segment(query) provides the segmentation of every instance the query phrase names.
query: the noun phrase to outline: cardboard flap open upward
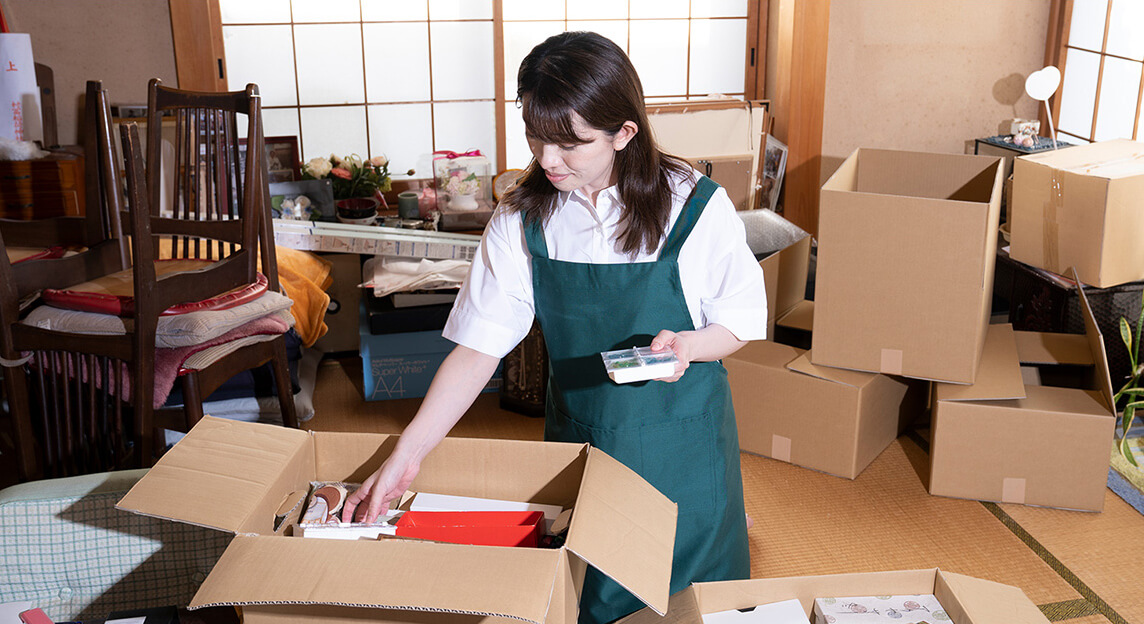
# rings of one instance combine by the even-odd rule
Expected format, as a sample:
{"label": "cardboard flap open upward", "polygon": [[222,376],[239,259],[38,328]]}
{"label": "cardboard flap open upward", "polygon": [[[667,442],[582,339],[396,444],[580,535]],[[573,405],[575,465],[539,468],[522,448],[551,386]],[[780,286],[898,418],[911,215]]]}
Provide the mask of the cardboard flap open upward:
{"label": "cardboard flap open upward", "polygon": [[941,383],[935,383],[934,393],[937,400],[960,401],[1021,399],[1026,396],[1013,328],[1008,324],[989,325],[976,377],[975,383],[968,385]]}
{"label": "cardboard flap open upward", "polygon": [[281,492],[273,501],[268,498],[274,485],[285,478],[296,457],[310,448],[310,433],[301,430],[209,417],[203,418],[178,444],[164,454],[160,461],[118,502],[117,508],[146,515],[185,522],[232,532],[249,532],[263,515],[267,528],[272,526],[274,513],[281,503]]}
{"label": "cardboard flap open upward", "polygon": [[[1040,610],[1019,588],[950,572],[940,571],[935,583],[935,590],[943,607],[954,622],[968,621],[977,624],[1048,624],[1048,620]],[[942,591],[946,586],[952,592]]]}
{"label": "cardboard flap open upward", "polygon": [[670,596],[667,614],[662,616],[649,609],[642,609],[620,620],[617,624],[697,624],[702,622],[702,613],[699,606],[694,584]]}
{"label": "cardboard flap open upward", "polygon": [[565,546],[582,559],[617,582],[661,615],[667,611],[676,526],[677,506],[628,467],[598,449],[590,449]]}
{"label": "cardboard flap open upward", "polygon": [[[548,549],[484,547],[401,540],[360,541],[254,536],[239,536],[234,539],[194,597],[190,606],[261,604],[319,604],[441,611],[510,617],[540,624],[545,620],[557,564],[560,559],[560,552]],[[428,574],[412,574],[410,570],[421,570]]]}
{"label": "cardboard flap open upward", "polygon": [[821,379],[858,388],[863,387],[876,377],[876,373],[865,372],[814,365],[810,360],[811,352],[807,352],[787,364],[788,369]]}
{"label": "cardboard flap open upward", "polygon": [[1085,335],[1041,332],[1014,331],[1019,359],[1022,364],[1053,364],[1091,366],[1093,362],[1089,342]]}
{"label": "cardboard flap open upward", "polygon": [[1116,409],[1113,399],[1115,394],[1113,390],[1104,341],[1075,268],[1070,268],[1070,275],[1076,284],[1086,330],[1086,337],[1096,370],[1095,378],[1096,390],[1103,394],[1110,409],[1115,413]]}

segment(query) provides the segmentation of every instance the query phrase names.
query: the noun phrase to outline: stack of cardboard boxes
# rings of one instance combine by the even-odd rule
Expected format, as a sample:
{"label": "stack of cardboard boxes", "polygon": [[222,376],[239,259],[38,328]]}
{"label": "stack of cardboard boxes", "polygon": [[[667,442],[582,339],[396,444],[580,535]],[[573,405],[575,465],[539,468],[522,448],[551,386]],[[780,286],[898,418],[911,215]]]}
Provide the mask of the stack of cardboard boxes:
{"label": "stack of cardboard boxes", "polygon": [[[858,149],[823,186],[814,302],[793,303],[780,288],[772,309],[778,324],[813,328],[809,353],[773,342],[752,343],[727,359],[743,450],[853,479],[914,419],[931,410],[931,465],[929,492],[945,496],[1099,511],[1102,505],[1115,418],[1102,338],[1086,304],[1086,335],[1036,334],[989,323],[1003,172],[999,158]],[[769,290],[789,279],[784,272],[803,261],[805,251],[792,247],[780,252],[792,257],[763,260]],[[1018,158],[1014,215],[1027,199]],[[1097,199],[1114,197],[1105,182]],[[1083,158],[1083,150],[1060,153]],[[1069,188],[1085,189],[1085,183],[1073,182]]]}

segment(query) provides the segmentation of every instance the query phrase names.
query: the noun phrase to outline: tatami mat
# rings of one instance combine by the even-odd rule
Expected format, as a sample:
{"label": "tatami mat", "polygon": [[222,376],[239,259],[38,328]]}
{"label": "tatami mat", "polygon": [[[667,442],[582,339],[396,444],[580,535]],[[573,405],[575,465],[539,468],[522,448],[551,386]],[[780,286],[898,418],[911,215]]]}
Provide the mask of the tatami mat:
{"label": "tatami mat", "polygon": [[[1144,559],[1135,551],[1144,540],[1144,517],[1109,491],[1104,513],[1076,512],[930,496],[926,490],[928,459],[924,437],[904,436],[890,445],[858,478],[852,481],[754,455],[742,454],[746,506],[755,523],[750,533],[753,578],[936,567],[1022,588],[1051,620],[1079,624],[1144,624]],[[304,426],[320,430],[398,432],[409,421],[420,402],[419,398],[366,403],[362,400],[360,360],[326,360],[320,368],[315,396],[316,417]],[[543,420],[500,410],[495,393],[481,396],[450,435],[469,437],[542,438]]]}

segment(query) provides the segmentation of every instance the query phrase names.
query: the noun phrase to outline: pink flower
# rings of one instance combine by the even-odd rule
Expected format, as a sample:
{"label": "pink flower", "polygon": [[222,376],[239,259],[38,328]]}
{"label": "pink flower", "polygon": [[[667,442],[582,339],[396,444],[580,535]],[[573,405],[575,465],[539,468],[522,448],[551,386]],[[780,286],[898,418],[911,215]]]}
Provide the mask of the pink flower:
{"label": "pink flower", "polygon": [[343,179],[348,180],[353,179],[350,171],[341,167],[336,167],[331,169],[330,173],[335,176]]}

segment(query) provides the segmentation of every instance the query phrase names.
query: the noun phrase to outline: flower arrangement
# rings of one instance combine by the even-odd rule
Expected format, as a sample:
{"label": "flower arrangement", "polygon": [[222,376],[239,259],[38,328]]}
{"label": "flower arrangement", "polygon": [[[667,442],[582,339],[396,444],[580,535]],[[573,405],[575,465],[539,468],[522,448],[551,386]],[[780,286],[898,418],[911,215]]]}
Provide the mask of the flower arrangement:
{"label": "flower arrangement", "polygon": [[480,182],[475,173],[470,173],[466,176],[462,177],[463,170],[455,170],[444,185],[444,190],[453,196],[470,195],[477,193],[480,189]]}
{"label": "flower arrangement", "polygon": [[379,193],[390,191],[391,185],[387,158],[381,155],[365,160],[356,154],[342,157],[331,154],[328,158],[319,156],[310,160],[303,166],[302,179],[331,179],[334,199],[344,199],[358,197],[372,197]]}

